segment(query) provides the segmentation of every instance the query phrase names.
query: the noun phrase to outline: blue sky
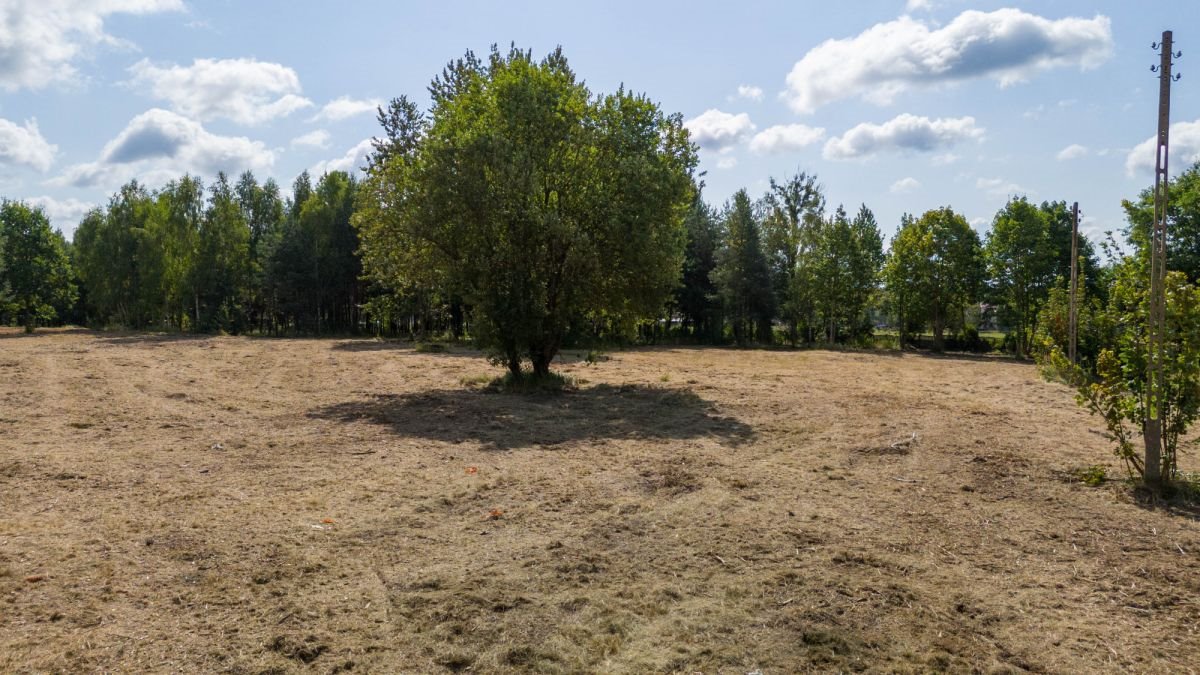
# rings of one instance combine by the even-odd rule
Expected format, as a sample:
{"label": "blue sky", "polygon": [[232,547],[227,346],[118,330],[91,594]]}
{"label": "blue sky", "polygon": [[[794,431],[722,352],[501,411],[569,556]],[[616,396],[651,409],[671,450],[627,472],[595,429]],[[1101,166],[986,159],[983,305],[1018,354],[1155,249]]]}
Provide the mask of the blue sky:
{"label": "blue sky", "polygon": [[0,195],[42,204],[56,226],[70,234],[80,216],[132,177],[156,186],[186,171],[206,176],[248,168],[287,187],[299,171],[360,167],[366,140],[377,132],[373,106],[402,93],[426,102],[426,85],[449,59],[512,42],[542,54],[561,44],[577,73],[597,92],[625,84],[684,116],[700,144],[707,200],[719,205],[741,186],[760,196],[770,176],[816,172],[832,205],[867,203],[889,237],[902,215],[950,204],[983,232],[1010,195],[1081,202],[1085,230],[1095,233],[1123,226],[1120,202],[1151,183],[1157,88],[1150,45],[1166,29],[1174,29],[1183,80],[1173,89],[1172,174],[1200,158],[1200,29],[1200,3],[1190,1],[1145,3],[1088,1],[968,2],[959,0],[691,3],[458,2],[453,3],[149,0],[0,0]]}

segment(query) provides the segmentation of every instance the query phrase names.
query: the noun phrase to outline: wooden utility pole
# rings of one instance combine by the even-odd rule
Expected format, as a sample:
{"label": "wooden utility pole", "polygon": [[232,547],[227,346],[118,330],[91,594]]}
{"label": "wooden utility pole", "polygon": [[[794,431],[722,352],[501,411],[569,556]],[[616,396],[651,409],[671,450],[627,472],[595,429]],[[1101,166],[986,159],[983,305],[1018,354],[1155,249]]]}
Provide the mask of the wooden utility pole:
{"label": "wooden utility pole", "polygon": [[1069,318],[1069,360],[1073,366],[1077,361],[1077,321],[1078,255],[1077,241],[1078,233],[1079,209],[1078,201],[1073,203],[1072,210],[1072,223],[1071,244],[1070,277]]}
{"label": "wooden utility pole", "polygon": [[1163,377],[1165,318],[1166,231],[1166,212],[1168,200],[1168,149],[1170,94],[1171,83],[1179,78],[1171,76],[1172,59],[1181,55],[1173,53],[1172,31],[1163,31],[1161,44],[1151,45],[1161,49],[1161,63],[1151,69],[1159,74],[1160,84],[1155,183],[1154,188],[1154,219],[1151,239],[1150,300],[1148,335],[1146,410],[1144,429],[1145,460],[1144,465],[1144,479],[1148,484],[1161,482],[1162,430],[1161,406],[1164,389]]}

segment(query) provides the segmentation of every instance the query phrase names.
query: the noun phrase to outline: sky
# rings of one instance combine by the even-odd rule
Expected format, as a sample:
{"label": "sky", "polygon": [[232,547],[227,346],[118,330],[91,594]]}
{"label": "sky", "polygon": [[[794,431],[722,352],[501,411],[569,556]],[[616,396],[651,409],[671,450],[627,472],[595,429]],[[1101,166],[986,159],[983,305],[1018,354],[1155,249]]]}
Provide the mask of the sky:
{"label": "sky", "polygon": [[293,0],[0,0],[0,196],[37,203],[69,238],[86,209],[103,205],[119,186],[134,178],[154,188],[187,172],[211,179],[219,171],[273,177],[286,189],[300,171],[358,170],[378,128],[374,107],[404,93],[425,106],[429,82],[451,58],[512,44],[544,55],[560,44],[575,71],[598,94],[622,86],[645,93],[669,113],[680,113],[699,147],[706,199],[718,207],[740,188],[759,198],[772,178],[816,173],[831,207],[841,203],[852,213],[866,203],[889,238],[903,215],[951,205],[985,235],[995,214],[1012,197],[1080,203],[1083,230],[1093,236],[1125,226],[1121,203],[1152,183],[1159,79],[1149,68],[1160,59],[1150,44],[1173,29],[1182,79],[1173,86],[1170,171],[1174,175],[1200,159],[1200,29],[1200,2],[887,0],[759,2],[426,2]]}

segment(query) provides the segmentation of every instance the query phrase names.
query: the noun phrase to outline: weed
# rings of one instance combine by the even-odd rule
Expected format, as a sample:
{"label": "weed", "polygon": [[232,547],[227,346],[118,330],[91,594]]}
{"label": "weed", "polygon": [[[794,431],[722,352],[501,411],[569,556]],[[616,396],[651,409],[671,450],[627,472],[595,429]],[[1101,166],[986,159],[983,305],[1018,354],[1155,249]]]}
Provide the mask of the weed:
{"label": "weed", "polygon": [[1078,480],[1090,487],[1097,487],[1103,484],[1108,480],[1107,469],[1104,465],[1097,464],[1078,470],[1076,473]]}
{"label": "weed", "polygon": [[594,365],[601,362],[605,362],[611,360],[611,357],[596,350],[589,350],[584,359],[588,365]]}
{"label": "weed", "polygon": [[414,350],[419,353],[443,353],[447,351],[446,345],[438,342],[419,342],[415,345]]}
{"label": "weed", "polygon": [[536,376],[531,372],[523,371],[519,377],[510,372],[500,377],[491,380],[487,387],[491,390],[515,394],[539,394],[556,393],[577,388],[577,384],[574,378],[557,373],[552,372],[542,376]]}
{"label": "weed", "polygon": [[459,379],[461,385],[469,387],[486,386],[494,382],[496,378],[485,374],[478,374],[480,375],[464,376]]}

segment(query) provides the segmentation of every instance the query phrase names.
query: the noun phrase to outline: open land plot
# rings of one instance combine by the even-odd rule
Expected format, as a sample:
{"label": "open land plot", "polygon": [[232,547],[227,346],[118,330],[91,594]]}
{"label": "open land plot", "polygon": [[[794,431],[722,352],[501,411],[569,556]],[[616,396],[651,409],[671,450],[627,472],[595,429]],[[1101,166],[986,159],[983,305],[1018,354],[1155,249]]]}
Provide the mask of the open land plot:
{"label": "open land plot", "polygon": [[1040,380],[1033,366],[1005,360],[855,353],[666,348],[623,351],[595,367],[569,358],[558,369],[581,380],[578,391],[535,397],[491,393],[473,383],[500,373],[472,352],[423,354],[403,345],[365,340],[300,340],[6,331],[0,342],[0,672],[622,672],[787,673],[799,671],[1194,672],[1200,662],[1200,532],[1195,513],[1138,505],[1119,484],[1090,489],[1066,477],[1072,469],[1100,462],[1120,474],[1098,422],[1076,407],[1067,388]]}

